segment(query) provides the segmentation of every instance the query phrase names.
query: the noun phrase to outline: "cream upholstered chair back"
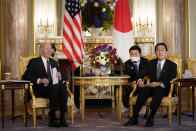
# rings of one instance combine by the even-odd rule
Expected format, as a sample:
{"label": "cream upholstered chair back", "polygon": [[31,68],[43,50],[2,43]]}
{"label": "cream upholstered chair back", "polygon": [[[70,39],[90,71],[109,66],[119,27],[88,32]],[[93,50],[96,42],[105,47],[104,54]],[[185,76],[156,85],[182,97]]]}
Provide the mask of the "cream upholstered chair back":
{"label": "cream upholstered chair back", "polygon": [[24,57],[20,56],[19,60],[20,70],[20,77],[22,80],[22,76],[26,70],[28,64],[31,59],[34,58],[38,57],[38,55],[31,55],[33,56]]}
{"label": "cream upholstered chair back", "polygon": [[[191,76],[196,78],[196,59],[190,58],[188,60],[188,70],[191,70],[192,74],[193,75]],[[190,106],[192,109],[192,95],[190,95]],[[192,94],[192,92],[190,89],[190,94]],[[196,94],[196,89],[195,91],[195,96]],[[195,103],[196,105],[196,101],[195,99]],[[191,86],[191,88],[192,88],[192,87]]]}
{"label": "cream upholstered chair back", "polygon": [[176,56],[174,55],[169,54],[168,53],[167,58],[177,64],[177,74],[176,78],[181,78],[182,70],[182,56],[178,55],[180,56]]}
{"label": "cream upholstered chair back", "polygon": [[188,69],[191,70],[193,78],[194,77],[196,77],[196,59],[190,58],[188,60]]}
{"label": "cream upholstered chair back", "polygon": [[[167,60],[168,59],[177,64],[177,74],[176,78],[181,78],[182,70],[182,56],[179,55],[179,56],[174,55],[170,54],[168,54],[167,56]],[[155,59],[158,57],[154,56],[145,56],[144,58],[148,59],[149,60]],[[196,60],[195,63],[196,65]]]}
{"label": "cream upholstered chair back", "polygon": [[1,79],[1,72],[2,74],[1,69],[1,59],[0,62],[0,81]]}

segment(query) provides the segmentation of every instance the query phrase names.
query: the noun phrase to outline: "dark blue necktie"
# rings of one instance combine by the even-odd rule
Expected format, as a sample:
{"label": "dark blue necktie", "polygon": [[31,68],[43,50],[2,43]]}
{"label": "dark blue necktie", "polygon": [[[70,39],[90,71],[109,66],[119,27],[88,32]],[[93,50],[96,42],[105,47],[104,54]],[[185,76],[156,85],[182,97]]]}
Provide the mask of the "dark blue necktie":
{"label": "dark blue necktie", "polygon": [[134,64],[134,66],[136,74],[140,73],[139,72],[137,64]]}
{"label": "dark blue necktie", "polygon": [[51,84],[52,80],[50,67],[50,63],[48,59],[47,61],[47,71],[48,79],[50,82]]}

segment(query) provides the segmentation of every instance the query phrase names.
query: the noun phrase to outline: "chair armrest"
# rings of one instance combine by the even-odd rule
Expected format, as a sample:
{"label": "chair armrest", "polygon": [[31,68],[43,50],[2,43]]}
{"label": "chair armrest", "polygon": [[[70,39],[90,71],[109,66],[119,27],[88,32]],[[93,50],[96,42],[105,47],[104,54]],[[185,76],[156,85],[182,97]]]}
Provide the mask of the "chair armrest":
{"label": "chair armrest", "polygon": [[74,97],[73,93],[70,91],[69,86],[69,81],[63,81],[63,84],[66,84],[66,86],[68,93],[72,99]]}
{"label": "chair armrest", "polygon": [[[133,90],[130,94],[129,97],[132,98],[134,93],[135,93],[135,92],[137,88],[137,81],[133,81],[133,86],[134,84]],[[143,79],[143,81],[147,81],[147,84],[151,83],[150,82],[149,76],[145,76]]]}
{"label": "chair armrest", "polygon": [[168,96],[170,99],[172,97],[174,86],[174,81],[177,79],[174,79],[170,81],[171,87],[170,85],[170,90]]}
{"label": "chair armrest", "polygon": [[33,84],[34,83],[30,83],[30,93],[33,101],[34,99],[35,101],[36,96],[35,98],[35,95],[33,91],[33,86],[32,88]]}
{"label": "chair armrest", "polygon": [[150,80],[149,76],[145,76],[143,79],[143,81],[146,81],[148,86],[149,83],[150,85]]}
{"label": "chair armrest", "polygon": [[133,81],[133,89],[129,96],[131,99],[133,96],[133,95],[135,92],[137,88],[137,84],[136,81]]}

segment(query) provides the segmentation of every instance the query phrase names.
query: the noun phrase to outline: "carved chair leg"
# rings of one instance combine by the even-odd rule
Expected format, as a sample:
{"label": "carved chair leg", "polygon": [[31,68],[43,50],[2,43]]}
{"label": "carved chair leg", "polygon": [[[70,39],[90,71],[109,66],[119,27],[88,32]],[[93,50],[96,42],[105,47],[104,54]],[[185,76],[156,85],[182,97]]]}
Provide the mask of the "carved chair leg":
{"label": "carved chair leg", "polygon": [[130,119],[133,115],[133,106],[131,102],[129,110],[130,114],[129,113],[130,117]]}
{"label": "carved chair leg", "polygon": [[169,125],[171,125],[172,113],[171,108],[171,104],[169,104],[168,109],[168,115],[169,121]]}
{"label": "carved chair leg", "polygon": [[70,106],[67,106],[67,108],[68,120],[70,117]]}
{"label": "carved chair leg", "polygon": [[164,107],[161,106],[161,116],[164,117]]}
{"label": "carved chair leg", "polygon": [[34,128],[36,125],[36,110],[37,109],[33,108],[33,124]]}
{"label": "carved chair leg", "polygon": [[74,105],[72,105],[71,110],[71,116],[72,126],[74,123]]}
{"label": "carved chair leg", "polygon": [[45,117],[45,112],[43,108],[42,110],[42,118],[44,121]]}
{"label": "carved chair leg", "polygon": [[148,105],[146,106],[147,118],[150,116],[150,106]]}

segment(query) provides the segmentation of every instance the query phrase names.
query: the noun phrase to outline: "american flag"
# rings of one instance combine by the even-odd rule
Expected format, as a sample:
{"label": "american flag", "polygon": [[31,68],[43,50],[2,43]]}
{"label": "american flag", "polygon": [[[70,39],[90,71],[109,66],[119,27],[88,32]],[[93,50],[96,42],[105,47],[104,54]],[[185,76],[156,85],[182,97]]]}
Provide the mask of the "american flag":
{"label": "american flag", "polygon": [[82,36],[82,28],[81,11],[81,7],[79,1],[80,0],[65,0],[65,5],[64,20],[63,33],[63,37],[62,48],[65,54],[69,60],[70,61],[72,62],[72,66],[74,70],[82,63],[82,60],[84,56],[84,46]]}

